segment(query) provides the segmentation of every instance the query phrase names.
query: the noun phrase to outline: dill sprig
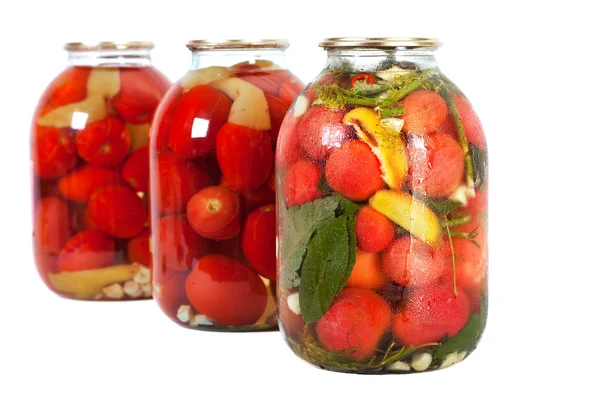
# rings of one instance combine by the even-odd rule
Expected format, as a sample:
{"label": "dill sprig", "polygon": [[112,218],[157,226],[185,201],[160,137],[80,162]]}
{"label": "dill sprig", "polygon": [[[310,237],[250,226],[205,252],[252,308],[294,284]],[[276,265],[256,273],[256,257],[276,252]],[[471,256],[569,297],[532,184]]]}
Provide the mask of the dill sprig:
{"label": "dill sprig", "polygon": [[360,346],[352,349],[329,351],[321,347],[312,334],[307,333],[303,342],[301,343],[288,339],[288,343],[298,352],[311,362],[316,363],[326,368],[349,371],[356,370],[378,371],[383,370],[386,366],[398,361],[405,359],[418,350],[425,347],[437,346],[439,343],[429,343],[414,347],[409,347],[403,346],[393,341],[383,350],[377,350],[375,354],[367,361],[358,361],[351,359],[351,354],[356,351],[360,350]]}
{"label": "dill sprig", "polygon": [[404,109],[400,103],[402,99],[414,91],[424,88],[431,89],[438,91],[441,83],[439,69],[433,68],[425,71],[399,75],[390,82],[382,80],[370,85],[358,81],[353,88],[346,89],[335,83],[324,85],[317,88],[317,102],[331,109],[345,109],[349,106],[361,106],[374,108],[381,118],[395,117],[404,115]]}

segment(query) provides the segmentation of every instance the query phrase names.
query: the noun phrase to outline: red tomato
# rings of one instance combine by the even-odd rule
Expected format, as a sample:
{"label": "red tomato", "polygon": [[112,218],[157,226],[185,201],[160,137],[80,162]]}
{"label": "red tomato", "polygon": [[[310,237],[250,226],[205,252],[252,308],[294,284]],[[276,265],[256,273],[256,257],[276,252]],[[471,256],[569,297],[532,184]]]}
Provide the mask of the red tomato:
{"label": "red tomato", "polygon": [[111,264],[115,255],[115,244],[112,239],[102,232],[94,230],[87,230],[75,234],[65,245],[61,251],[58,258],[58,265],[59,271],[77,271],[100,268]]}
{"label": "red tomato", "polygon": [[392,315],[391,310],[385,299],[370,290],[361,288],[345,288],[337,296],[328,310],[316,323],[316,331],[318,339],[323,347],[329,351],[343,352],[349,357],[355,360],[361,360],[374,355],[383,335],[388,331]]}
{"label": "red tomato", "polygon": [[282,168],[284,169],[290,167],[298,161],[300,157],[301,147],[300,143],[301,139],[300,135],[297,130],[297,119],[291,112],[283,121],[281,126],[279,135],[281,136],[276,143],[277,149],[276,164],[278,168]]}
{"label": "red tomato", "polygon": [[158,178],[154,178],[152,182],[153,198],[153,204],[159,208],[162,214],[175,214],[185,211],[189,199],[197,192],[208,185],[210,180],[204,169],[194,162],[187,162],[170,153],[166,152],[158,156],[157,165],[157,173]]}
{"label": "red tomato", "polygon": [[325,168],[325,175],[328,183],[335,191],[348,198],[355,201],[363,201],[368,199],[378,190],[382,188],[384,184],[379,167],[379,161],[373,153],[368,145],[359,141],[350,141],[332,153],[327,162]]}
{"label": "red tomato", "polygon": [[114,116],[110,116],[106,119],[91,123],[77,133],[75,141],[79,155],[91,165],[102,167],[108,167],[118,165],[127,155],[130,148],[130,135],[123,122],[118,118]]}
{"label": "red tomato", "polygon": [[158,153],[166,152],[169,148],[170,131],[175,111],[181,99],[182,86],[178,83],[173,85],[165,95],[156,110],[155,113],[150,130],[150,147]]}
{"label": "red tomato", "polygon": [[442,284],[435,284],[428,287],[410,290],[405,299],[401,303],[393,320],[392,330],[397,339],[405,346],[416,346],[428,343],[436,343],[445,336],[451,337],[457,334],[467,323],[470,311],[468,298],[465,293],[459,290],[456,297],[453,292],[452,287]]}
{"label": "red tomato", "polygon": [[331,152],[340,147],[349,137],[352,127],[344,125],[342,122],[345,112],[341,110],[331,110],[323,106],[312,106],[301,118],[298,127],[299,134],[302,136],[301,145],[304,152],[310,157],[317,160],[325,159]]}
{"label": "red tomato", "polygon": [[190,199],[187,206],[187,217],[194,230],[200,235],[206,238],[215,239],[227,239],[231,238],[239,233],[241,224],[241,207],[239,197],[237,193],[227,188],[218,186],[211,186],[201,190]]}
{"label": "red tomato", "polygon": [[383,269],[390,278],[397,283],[404,286],[420,286],[432,283],[439,279],[447,270],[449,265],[444,254],[439,250],[435,250],[427,244],[420,241],[409,236],[403,236],[394,241],[384,253],[382,257],[383,263]]}
{"label": "red tomato", "polygon": [[46,92],[48,93],[50,103],[54,108],[84,100],[87,94],[87,82],[92,68],[84,67],[70,67],[63,72],[51,83]]}
{"label": "red tomato", "polygon": [[34,235],[35,247],[44,253],[53,254],[58,254],[66,242],[70,239],[71,227],[70,223],[71,217],[67,204],[63,201],[54,197],[47,197],[39,200],[35,206],[34,217]]}
{"label": "red tomato", "polygon": [[395,235],[395,231],[394,224],[386,217],[370,206],[367,205],[361,208],[357,214],[355,230],[357,239],[358,246],[364,251],[376,253],[386,249],[392,242]]}
{"label": "red tomato", "polygon": [[288,109],[288,107],[281,99],[267,94],[266,98],[268,105],[271,124],[271,129],[269,132],[272,143],[274,147],[276,145],[281,125]]}
{"label": "red tomato", "polygon": [[210,85],[199,85],[182,94],[181,98],[174,113],[170,128],[169,144],[173,152],[178,156],[184,158],[195,158],[214,150],[219,130],[227,120],[232,102],[229,98]]}
{"label": "red tomato", "polygon": [[150,251],[150,231],[148,228],[144,228],[140,234],[134,238],[130,239],[127,244],[127,257],[130,262],[134,263],[138,263],[150,268],[152,267],[152,255]]}
{"label": "red tomato", "polygon": [[74,141],[71,135],[64,130],[48,127],[36,126],[32,140],[32,148],[31,152],[33,164],[33,171],[38,177],[51,179],[61,177],[74,168],[77,162],[77,149]]}
{"label": "red tomato", "polygon": [[323,195],[318,186],[320,181],[321,175],[319,167],[310,161],[300,160],[286,172],[283,182],[283,189],[285,201],[288,207],[295,206],[301,206],[305,203],[313,201]]}
{"label": "red tomato", "polygon": [[247,267],[233,259],[222,255],[208,255],[199,260],[188,277],[185,284],[185,290],[190,303],[197,312],[213,320],[218,324],[224,326],[250,326],[260,318],[266,307],[268,294],[264,283],[259,276]]}
{"label": "red tomato", "polygon": [[453,97],[456,106],[465,131],[465,135],[468,141],[472,143],[481,149],[487,149],[486,141],[483,129],[480,120],[471,105],[467,98],[461,95],[458,95]]}
{"label": "red tomato", "polygon": [[124,165],[122,174],[124,179],[135,192],[148,192],[149,186],[149,149],[147,145],[137,149],[133,152],[131,154]]}
{"label": "red tomato", "polygon": [[169,216],[159,219],[158,228],[154,231],[153,238],[153,244],[155,264],[163,271],[167,268],[174,271],[182,271],[190,269],[197,260],[208,253],[208,242],[203,238],[196,234],[184,216]]}
{"label": "red tomato", "polygon": [[83,166],[60,179],[58,183],[58,189],[61,195],[67,200],[78,203],[86,203],[93,192],[100,187],[107,185],[122,184],[122,179],[119,173],[113,170],[89,166]]}
{"label": "red tomato", "polygon": [[305,86],[299,79],[294,76],[283,82],[280,88],[279,92],[279,96],[285,104],[291,105],[304,88]]}
{"label": "red tomato", "polygon": [[446,134],[435,133],[430,135],[418,136],[408,136],[407,147],[409,166],[407,182],[414,193],[434,197],[442,197],[451,195],[460,185],[464,178],[464,155],[459,143]]}
{"label": "red tomato", "polygon": [[274,156],[270,138],[268,132],[255,130],[239,125],[227,122],[219,131],[216,145],[218,162],[223,175],[231,187],[239,191],[246,191],[255,189],[265,183],[269,176],[273,163]]}
{"label": "red tomato", "polygon": [[125,187],[117,185],[109,185],[98,189],[90,196],[88,203],[89,212],[92,219],[99,229],[117,238],[131,238],[137,236],[142,230],[147,220],[147,213],[146,208],[142,199],[129,189]]}
{"label": "red tomato", "polygon": [[[485,280],[487,271],[487,248],[485,244],[478,247],[468,239],[454,237],[452,240],[456,273],[456,283],[459,288],[465,291],[469,291],[475,288],[480,288]],[[444,248],[444,253],[449,264],[452,264],[452,252],[448,241],[446,238]],[[449,280],[453,280],[453,270],[451,266],[446,270],[446,276]]]}
{"label": "red tomato", "polygon": [[434,132],[443,124],[447,116],[448,111],[447,106],[443,98],[438,94],[432,91],[424,90],[416,91],[408,95],[402,102],[405,110],[404,123],[402,130],[407,133],[421,135]]}
{"label": "red tomato", "polygon": [[242,235],[242,246],[245,256],[249,263],[260,275],[273,281],[276,279],[276,222],[275,205],[272,204],[258,208],[247,216]]}
{"label": "red tomato", "polygon": [[166,274],[164,279],[154,276],[155,279],[153,285],[153,297],[163,311],[176,322],[180,321],[176,318],[177,310],[183,305],[190,305],[185,292],[185,282],[190,272],[180,272],[172,273],[170,272]]}
{"label": "red tomato", "polygon": [[138,124],[142,124],[149,123],[165,91],[156,81],[154,76],[146,73],[144,69],[136,68],[124,68],[120,70],[120,90],[116,96],[112,99],[112,104],[115,109],[122,118],[129,123]]}

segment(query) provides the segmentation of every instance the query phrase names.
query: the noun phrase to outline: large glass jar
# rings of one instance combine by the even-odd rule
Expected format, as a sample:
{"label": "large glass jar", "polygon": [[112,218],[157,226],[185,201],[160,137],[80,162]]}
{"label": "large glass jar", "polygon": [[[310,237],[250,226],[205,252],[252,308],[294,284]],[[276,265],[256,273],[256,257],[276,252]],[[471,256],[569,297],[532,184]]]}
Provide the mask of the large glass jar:
{"label": "large glass jar", "polygon": [[65,297],[87,300],[127,300],[151,297],[151,261],[147,210],[148,188],[148,152],[149,124],[159,101],[170,85],[166,77],[151,65],[150,52],[154,45],[146,42],[111,43],[104,42],[96,44],[70,43],[65,45],[70,64],[48,87],[41,97],[33,119],[31,135],[31,157],[33,177],[33,244],[36,264],[41,277],[50,289]]}
{"label": "large glass jar", "polygon": [[329,52],[325,69],[296,100],[283,123],[276,155],[278,230],[278,302],[280,327],[290,348],[302,359],[328,370],[362,373],[408,373],[444,368],[462,360],[474,350],[485,327],[487,307],[487,166],[486,143],[480,121],[463,93],[439,71],[433,52],[440,44],[432,39],[329,39],[320,44]]}
{"label": "large glass jar", "polygon": [[192,55],[192,69],[170,89],[159,107],[152,126],[150,156],[152,235],[155,299],[162,309],[172,320],[185,327],[210,330],[245,331],[272,329],[277,327],[275,302],[276,254],[274,163],[274,150],[281,123],[290,104],[304,86],[285,67],[286,41],[269,40],[253,42],[233,40],[220,42],[194,41],[187,43]]}

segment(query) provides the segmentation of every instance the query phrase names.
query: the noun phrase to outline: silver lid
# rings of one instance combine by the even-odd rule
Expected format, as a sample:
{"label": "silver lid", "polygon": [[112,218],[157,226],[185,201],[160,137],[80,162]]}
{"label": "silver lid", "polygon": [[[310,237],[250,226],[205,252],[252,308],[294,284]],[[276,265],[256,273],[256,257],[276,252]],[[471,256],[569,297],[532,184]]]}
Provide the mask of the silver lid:
{"label": "silver lid", "polygon": [[149,50],[154,48],[154,44],[152,42],[142,41],[137,41],[117,42],[107,41],[105,42],[95,42],[90,43],[82,42],[72,42],[64,44],[64,49],[68,51],[73,51],[77,52],[90,51],[113,50],[138,50],[147,49]]}
{"label": "silver lid", "polygon": [[289,47],[289,41],[285,39],[275,39],[253,40],[231,39],[227,40],[191,40],[185,45],[191,50],[206,50],[249,49],[285,49]]}
{"label": "silver lid", "polygon": [[380,38],[361,37],[340,37],[336,38],[327,38],[320,42],[319,46],[327,49],[332,48],[354,48],[358,47],[363,48],[404,48],[408,49],[419,48],[436,48],[441,46],[442,44],[438,39],[432,38],[397,37]]}

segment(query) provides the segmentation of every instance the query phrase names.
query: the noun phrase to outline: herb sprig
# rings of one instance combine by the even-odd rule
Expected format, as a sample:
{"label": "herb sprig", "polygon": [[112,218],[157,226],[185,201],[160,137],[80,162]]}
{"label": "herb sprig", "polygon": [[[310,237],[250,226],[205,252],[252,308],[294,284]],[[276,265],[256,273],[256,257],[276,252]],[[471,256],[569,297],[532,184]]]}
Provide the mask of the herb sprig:
{"label": "herb sprig", "polygon": [[406,359],[415,352],[426,347],[434,347],[438,345],[437,343],[431,343],[413,347],[409,347],[403,346],[393,341],[383,350],[377,350],[368,362],[352,360],[350,356],[353,353],[361,349],[361,347],[355,347],[351,349],[329,351],[321,347],[312,334],[307,333],[302,344],[296,342],[290,339],[288,341],[296,351],[305,356],[309,361],[320,364],[322,367],[345,371],[356,371],[356,370],[376,372],[382,370],[389,364]]}
{"label": "herb sprig", "polygon": [[440,81],[440,74],[438,68],[432,68],[422,72],[400,75],[391,81],[381,80],[374,84],[370,85],[363,83],[356,84],[353,88],[347,89],[341,87],[336,83],[321,86],[317,88],[317,92],[318,102],[332,109],[344,109],[348,106],[360,106],[371,107],[378,111],[381,118],[396,117],[404,114],[404,110],[400,102],[405,97],[412,92],[422,88],[435,89],[437,92]]}

